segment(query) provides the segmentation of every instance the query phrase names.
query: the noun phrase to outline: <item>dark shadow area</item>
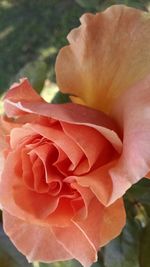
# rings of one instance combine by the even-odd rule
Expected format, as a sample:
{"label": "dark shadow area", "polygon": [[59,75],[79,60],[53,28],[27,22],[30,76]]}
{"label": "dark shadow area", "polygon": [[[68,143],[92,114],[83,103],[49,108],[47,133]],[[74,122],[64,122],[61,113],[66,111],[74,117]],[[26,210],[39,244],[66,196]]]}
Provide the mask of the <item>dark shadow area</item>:
{"label": "dark shadow area", "polygon": [[[22,0],[11,0],[7,1],[0,1],[0,90],[1,92],[7,89],[14,77],[26,63],[37,59],[41,59],[47,62],[48,66],[53,69],[54,67],[55,58],[59,48],[67,43],[66,36],[71,29],[79,24],[79,17],[85,10],[74,1],[66,0],[34,0],[30,1]],[[52,76],[54,71],[52,69]]]}

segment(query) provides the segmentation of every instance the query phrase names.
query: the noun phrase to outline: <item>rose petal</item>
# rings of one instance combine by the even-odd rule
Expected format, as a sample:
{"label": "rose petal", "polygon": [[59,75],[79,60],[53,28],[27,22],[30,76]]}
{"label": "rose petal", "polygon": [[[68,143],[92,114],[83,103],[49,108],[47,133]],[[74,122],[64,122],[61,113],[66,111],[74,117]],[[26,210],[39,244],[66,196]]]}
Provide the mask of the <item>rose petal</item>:
{"label": "rose petal", "polygon": [[92,263],[96,261],[97,257],[96,252],[96,250],[94,246],[84,233],[75,225],[72,225],[72,226],[64,228],[61,228],[53,227],[53,231],[55,235],[58,242],[71,254],[73,258],[77,259],[84,267],[90,267]]}
{"label": "rose petal", "polygon": [[37,135],[33,130],[25,127],[16,128],[15,126],[15,128],[11,130],[10,135],[10,144],[12,149],[16,149],[19,145],[22,145],[23,147],[24,142],[27,143],[31,142],[31,140],[35,138]]}
{"label": "rose petal", "polygon": [[71,223],[71,221],[74,215],[74,211],[72,207],[71,202],[69,198],[60,198],[59,204],[58,204],[57,208],[54,213],[50,214],[45,220],[45,222],[52,226],[62,227],[62,228],[70,225]]}
{"label": "rose petal", "polygon": [[31,262],[35,261],[50,262],[62,260],[67,260],[72,258],[72,257],[64,248],[60,243],[58,243],[50,227],[44,227],[37,225],[31,224],[19,219],[18,218],[11,215],[5,211],[3,211],[3,217],[4,229],[5,231],[8,235],[19,251],[26,255],[29,261]]}
{"label": "rose petal", "polygon": [[[11,99],[7,99],[7,94],[4,102],[9,102],[9,106],[10,104],[14,110],[14,114],[10,114],[10,116],[15,116],[19,114],[15,113],[15,108],[17,112],[19,110],[23,112],[45,116],[51,119],[76,124],[86,125],[94,128],[100,132],[105,138],[109,140],[118,152],[120,152],[122,144],[116,133],[119,133],[116,125],[112,119],[103,113],[83,106],[71,103],[65,104],[59,105],[61,104],[49,104],[44,101],[40,100],[34,101],[30,100],[30,102],[26,100],[21,100],[16,103],[16,98],[15,93],[19,94],[22,83],[15,88],[15,90],[13,94],[13,90],[11,94]],[[26,87],[26,95],[30,94],[30,87]]]}
{"label": "rose petal", "polygon": [[113,186],[111,178],[109,174],[109,170],[113,165],[114,167],[115,162],[110,162],[110,163],[96,169],[82,176],[78,177],[76,177],[76,180],[79,185],[85,187],[89,187],[100,202],[104,205],[108,205],[110,197],[110,194],[111,196],[113,190]]}
{"label": "rose petal", "polygon": [[121,231],[125,224],[125,212],[123,203],[122,199],[117,200],[114,204],[106,208],[95,198],[94,198],[89,205],[88,216],[85,220],[81,221],[82,222],[74,220],[75,225],[82,231],[83,231],[86,236],[87,234],[87,236],[97,249],[103,246],[118,235],[119,235]]}
{"label": "rose petal", "polygon": [[[107,116],[103,113],[92,109],[86,108],[84,106],[80,105],[75,105],[71,103],[69,104],[64,104],[60,105],[56,104],[51,105],[45,102],[32,88],[28,80],[27,79],[23,79],[20,83],[14,86],[8,90],[5,96],[4,101],[4,102],[6,106],[8,102],[11,107],[10,108],[14,109],[14,113],[9,115],[11,116],[10,117],[16,116],[15,110],[15,108],[18,113],[18,109],[23,112],[28,113],[36,114],[46,116],[58,120],[67,122],[82,123],[86,124],[86,123],[98,125],[114,130],[116,130],[116,126],[112,120]],[[22,86],[23,88],[25,83],[26,87],[24,92],[22,97]],[[34,102],[33,91],[36,96],[35,95],[35,100]],[[6,113],[8,112],[5,109]],[[25,116],[27,115],[26,113]],[[21,120],[22,122],[22,117]]]}
{"label": "rose petal", "polygon": [[[84,207],[82,203],[82,207],[78,210],[77,209],[74,217],[75,222],[76,220],[78,221],[83,220],[88,216],[88,212],[89,206],[91,202],[94,197],[94,195],[89,188],[85,188],[81,186],[75,182],[71,183],[71,186],[77,190],[80,194],[82,198],[82,200],[84,204]],[[71,202],[71,203],[73,207],[74,209],[76,204],[76,199]]]}
{"label": "rose petal", "polygon": [[44,218],[50,214],[57,207],[58,203],[58,199],[49,195],[45,194],[46,195],[36,193],[28,190],[23,183],[20,173],[21,171],[21,162],[17,160],[20,158],[21,151],[19,150],[13,152],[9,154],[6,160],[3,172],[1,177],[0,196],[0,202],[5,210],[6,210],[11,214],[16,216],[21,219],[26,220],[33,222],[37,222],[42,224],[46,224]]}
{"label": "rose petal", "polygon": [[62,92],[77,96],[88,106],[107,112],[109,111],[114,100],[122,92],[149,73],[150,67],[150,14],[139,10],[120,5],[113,5],[104,11],[95,15],[90,14],[86,14],[81,17],[81,25],[79,28],[72,30],[68,36],[68,38],[70,45],[61,49],[58,55],[56,63],[56,68],[57,82],[59,87]]}
{"label": "rose petal", "polygon": [[[52,104],[42,103],[36,104],[24,102],[22,102],[19,104],[19,108],[26,111],[31,113],[49,117],[56,120],[79,125],[86,125],[95,129],[101,133],[112,145],[120,154],[122,148],[122,144],[120,139],[117,133],[121,134],[120,133],[119,130],[113,120],[109,117],[103,113],[96,110],[92,109],[79,105],[71,103],[65,104]],[[16,104],[12,102],[12,104],[17,106],[18,104]]]}
{"label": "rose petal", "polygon": [[82,157],[83,155],[82,151],[81,150],[77,145],[76,143],[72,141],[72,139],[66,136],[61,130],[57,129],[55,129],[49,125],[48,127],[36,124],[29,124],[28,127],[32,129],[35,133],[39,134],[60,147],[66,154],[70,160],[72,162],[73,166],[77,166],[77,165]]}
{"label": "rose petal", "polygon": [[59,201],[59,198],[57,197],[52,196],[46,193],[44,194],[37,193],[28,189],[23,184],[21,185],[14,185],[13,191],[13,195],[15,203],[23,210],[24,210],[29,214],[30,214],[36,218],[39,219],[43,220],[46,218],[57,209]]}
{"label": "rose petal", "polygon": [[[97,131],[91,127],[87,127],[83,125],[79,126],[80,125],[75,125],[62,122],[61,124],[65,133],[69,138],[73,139],[76,144],[78,144],[81,149],[84,153],[85,155],[88,160],[89,166],[86,170],[87,173],[88,172],[98,160],[101,156],[101,164],[105,164],[109,159],[109,157],[111,153],[112,148],[110,144],[104,136],[102,135]],[[81,172],[81,167],[80,169],[80,175],[84,173],[85,171]],[[74,173],[75,174],[79,173],[78,172],[77,168]],[[106,155],[106,150],[108,153],[107,157]],[[100,165],[100,159],[99,161],[99,167]],[[77,132],[79,134],[74,134]]]}
{"label": "rose petal", "polygon": [[110,172],[112,178],[113,184],[113,193],[111,199],[113,201],[124,193],[132,184],[136,182],[143,177],[149,172],[150,168],[150,105],[150,75],[141,81],[131,88],[128,89],[118,100],[114,106],[113,116],[123,130],[123,136],[124,134],[123,143],[123,151],[119,161],[116,165]]}
{"label": "rose petal", "polygon": [[16,83],[12,85],[12,86],[6,93],[4,99],[4,108],[6,113],[8,117],[10,117],[18,115],[23,115],[26,113],[15,107],[16,106],[11,105],[11,101],[13,100],[13,102],[18,102],[22,100],[25,100],[29,102],[35,102],[33,103],[40,102],[44,102],[44,101],[36,92],[32,87],[27,79],[28,78],[25,78],[20,80],[20,83]]}
{"label": "rose petal", "polygon": [[101,246],[105,246],[108,242],[118,236],[122,230],[125,225],[126,221],[126,213],[124,208],[123,199],[118,199],[118,200],[108,207],[105,208],[101,226],[101,231],[100,242]]}

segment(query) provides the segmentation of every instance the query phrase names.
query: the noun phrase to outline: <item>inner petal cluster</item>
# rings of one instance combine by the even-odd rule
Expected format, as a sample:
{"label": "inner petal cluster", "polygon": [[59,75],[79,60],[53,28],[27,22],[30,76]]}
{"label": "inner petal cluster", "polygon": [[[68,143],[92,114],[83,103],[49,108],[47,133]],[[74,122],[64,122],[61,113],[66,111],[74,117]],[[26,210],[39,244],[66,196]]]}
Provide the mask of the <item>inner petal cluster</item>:
{"label": "inner petal cluster", "polygon": [[[114,150],[108,141],[99,133],[93,129],[88,127],[75,125],[71,127],[66,123],[55,122],[51,123],[47,120],[47,125],[44,120],[44,124],[33,124],[29,123],[19,128],[14,128],[11,133],[10,138],[10,145],[13,150],[18,151],[19,149],[20,157],[16,166],[16,178],[13,188],[14,199],[17,205],[37,218],[45,220],[53,220],[56,214],[56,218],[60,210],[63,217],[64,215],[62,206],[64,206],[64,210],[71,218],[78,211],[83,208],[87,208],[85,192],[77,183],[76,177],[88,174],[92,170],[108,162],[114,155]],[[88,144],[89,138],[86,138],[86,134],[89,130],[88,137],[91,136],[91,143]],[[87,194],[92,198],[93,192]],[[87,188],[88,192],[91,189]]]}

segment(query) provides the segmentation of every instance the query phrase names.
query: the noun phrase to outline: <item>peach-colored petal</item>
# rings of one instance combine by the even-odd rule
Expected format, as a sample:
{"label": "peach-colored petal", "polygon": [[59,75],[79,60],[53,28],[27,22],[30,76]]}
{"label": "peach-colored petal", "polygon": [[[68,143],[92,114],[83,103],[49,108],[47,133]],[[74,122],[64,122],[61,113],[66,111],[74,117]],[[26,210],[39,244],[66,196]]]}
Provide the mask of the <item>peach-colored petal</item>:
{"label": "peach-colored petal", "polygon": [[86,14],[81,17],[81,25],[79,28],[72,30],[68,36],[68,38],[70,45],[61,49],[56,60],[56,73],[58,85],[61,91],[79,97],[76,102],[79,103],[84,103],[88,106],[107,112],[109,111],[114,100],[122,92],[149,73],[150,69],[150,14],[142,11],[121,5],[113,5],[101,13],[97,13],[96,15]]}
{"label": "peach-colored petal", "polygon": [[20,83],[16,83],[12,85],[12,86],[6,93],[4,99],[4,108],[6,113],[8,117],[11,117],[15,115],[24,115],[25,113],[11,104],[12,100],[15,104],[15,102],[18,102],[22,100],[26,100],[26,101],[35,103],[38,102],[44,102],[44,101],[36,92],[31,86],[29,82],[26,78],[20,80]]}
{"label": "peach-colored petal", "polygon": [[[3,208],[13,215],[15,214],[15,216],[21,219],[34,222],[35,221],[39,221],[38,219],[26,210],[21,208],[16,203],[14,199],[14,185],[18,184],[22,173],[21,164],[21,158],[20,160],[21,151],[19,150],[13,152],[9,154],[5,162],[4,170],[3,171],[1,177],[0,196],[0,202]],[[42,220],[40,224],[43,224]],[[23,198],[22,201],[24,201]]]}
{"label": "peach-colored petal", "polygon": [[24,142],[28,143],[29,142],[36,137],[36,133],[31,129],[23,127],[17,128],[16,126],[15,128],[11,130],[10,135],[10,144],[12,149],[15,150],[19,145],[23,146]]}
{"label": "peach-colored petal", "polygon": [[123,202],[121,199],[117,200],[114,204],[108,207],[104,207],[95,197],[91,202],[89,206],[88,217],[84,220],[80,222],[81,221],[78,221],[74,220],[75,225],[82,231],[84,232],[97,249],[101,247],[120,234],[121,231],[125,224],[125,212]]}
{"label": "peach-colored petal", "polygon": [[118,199],[118,200],[108,207],[106,207],[104,211],[104,215],[102,220],[101,229],[100,244],[101,246],[105,246],[108,242],[119,235],[125,225],[126,221],[126,213],[124,208],[123,199]]}
{"label": "peach-colored petal", "polygon": [[53,129],[50,124],[49,127],[44,126],[37,124],[28,124],[29,129],[33,130],[35,133],[39,134],[50,141],[54,142],[59,147],[64,151],[74,166],[76,166],[80,160],[82,158],[83,154],[81,150],[77,145],[76,143],[72,141],[72,139],[66,136],[63,132],[58,129]]}
{"label": "peach-colored petal", "polygon": [[61,198],[57,207],[57,208],[54,213],[50,214],[45,220],[45,222],[52,226],[62,227],[62,228],[70,225],[71,223],[71,219],[72,219],[74,215],[74,211],[69,198]]}
{"label": "peach-colored petal", "polygon": [[[73,182],[72,185],[72,187],[76,189],[80,194],[83,202],[81,208],[77,210],[76,211],[74,218],[74,220],[83,220],[88,216],[89,210],[89,206],[91,202],[94,197],[94,195],[90,189],[89,188],[85,188],[81,186],[75,182]],[[75,207],[76,203],[76,198],[74,201],[73,199],[71,203],[73,208]],[[84,206],[83,204],[84,202]]]}
{"label": "peach-colored petal", "polygon": [[7,146],[6,142],[5,137],[1,123],[1,119],[0,121],[0,181],[1,179],[1,174],[3,170],[4,164],[4,155],[3,151],[6,147]]}
{"label": "peach-colored petal", "polygon": [[[58,204],[58,199],[50,195],[46,194],[44,198],[43,194],[38,194],[33,191],[28,191],[26,187],[22,185],[22,181],[20,181],[21,173],[20,175],[21,169],[21,162],[18,160],[22,151],[18,150],[9,154],[5,163],[5,167],[3,171],[1,179],[0,194],[0,202],[2,206],[6,211],[20,219],[33,223],[37,223],[41,225],[50,225],[48,224],[59,226],[68,226],[72,217],[74,216],[74,212],[70,202],[69,195],[68,198],[60,199]],[[56,208],[57,207],[54,213],[50,213]]]}
{"label": "peach-colored petal", "polygon": [[76,104],[71,103],[65,104],[57,104],[39,103],[37,104],[33,103],[29,103],[24,101],[19,103],[13,103],[11,104],[16,106],[20,109],[30,113],[49,117],[56,120],[63,121],[69,123],[84,125],[86,125],[95,129],[101,133],[112,145],[120,154],[122,147],[122,143],[117,133],[121,134],[120,133],[119,130],[114,121],[110,117],[99,111],[83,106]]}
{"label": "peach-colored petal", "polygon": [[30,262],[34,261],[51,262],[62,260],[67,260],[72,258],[72,256],[65,249],[60,243],[58,243],[50,227],[44,227],[37,225],[31,224],[11,215],[5,211],[3,211],[3,217],[4,229],[5,231],[8,235],[19,251],[23,253],[27,257]]}
{"label": "peach-colored petal", "polygon": [[75,258],[85,267],[89,267],[93,264],[92,263],[96,261],[97,257],[97,253],[95,248],[91,241],[88,238],[76,225],[72,225],[72,226],[64,228],[61,228],[53,227],[53,231],[55,235],[58,242],[64,246],[67,251],[71,254],[73,258]]}
{"label": "peach-colored petal", "polygon": [[120,234],[121,231],[125,224],[125,213],[122,199],[117,200],[114,204],[109,207],[104,207],[95,197],[91,202],[89,206],[88,213],[88,217],[82,221],[78,221],[76,217],[72,220],[74,225],[69,227],[63,228],[52,228],[55,234],[57,239],[66,249],[72,256],[78,260],[85,266],[90,266],[91,262],[96,260],[95,255],[96,257],[96,250]]}
{"label": "peach-colored petal", "polygon": [[[55,104],[51,105],[45,102],[34,90],[27,79],[22,79],[20,84],[16,84],[8,90],[5,96],[4,101],[4,105],[7,106],[9,103],[10,109],[9,111],[6,106],[5,112],[10,112],[9,116],[12,117],[18,115],[19,109],[21,113],[22,112],[32,114],[32,116],[35,114],[41,115],[53,118],[57,120],[68,122],[78,123],[79,122],[100,125],[109,129],[116,130],[116,126],[112,120],[107,116],[103,113],[95,110],[86,108],[81,105],[65,104],[59,105]],[[11,113],[12,108],[14,113]],[[28,114],[24,114],[25,116]],[[22,122],[22,117],[21,120]]]}
{"label": "peach-colored petal", "polygon": [[[118,133],[118,129],[113,120],[102,112],[97,111],[93,109],[87,108],[81,105],[69,103],[60,105],[56,104],[49,104],[40,98],[35,98],[35,101],[30,100],[24,96],[16,101],[15,93],[20,96],[20,88],[21,84],[17,87],[15,87],[14,93],[11,93],[11,99],[6,94],[5,101],[6,106],[9,101],[10,110],[13,109],[13,113],[10,113],[9,116],[18,116],[19,114],[18,112],[28,113],[33,115],[35,114],[44,116],[48,117],[52,119],[66,122],[75,124],[79,124],[86,125],[92,127],[101,132],[104,137],[110,141],[117,151],[121,151],[121,142],[116,133]],[[26,89],[26,95],[30,94],[30,90],[31,88],[27,86]],[[9,90],[8,93],[9,95]]]}
{"label": "peach-colored petal", "polygon": [[[80,174],[80,175],[84,173],[86,171],[87,173],[98,161],[99,166],[103,165],[108,162],[111,156],[112,147],[105,137],[97,131],[91,127],[87,127],[83,125],[79,126],[80,125],[75,125],[62,122],[61,124],[65,133],[68,137],[73,139],[76,144],[78,144],[81,149],[86,157],[88,161],[89,166],[85,171],[83,168],[83,173],[81,167],[77,168],[74,172],[75,175]],[[77,132],[79,134],[74,134]]]}
{"label": "peach-colored petal", "polygon": [[13,197],[16,204],[19,207],[23,210],[30,214],[34,217],[41,220],[47,218],[47,216],[55,211],[58,206],[59,200],[59,198],[57,197],[52,196],[49,194],[45,193],[37,193],[28,189],[23,184],[21,185],[14,185],[13,193]]}
{"label": "peach-colored petal", "polygon": [[82,176],[76,177],[76,180],[79,185],[85,187],[89,187],[97,198],[103,205],[107,205],[109,201],[110,196],[113,190],[113,186],[111,178],[109,174],[109,170],[113,165],[114,167],[115,162],[111,162],[90,172]]}
{"label": "peach-colored petal", "polygon": [[128,89],[118,100],[114,105],[113,116],[123,130],[123,149],[122,154],[118,162],[115,167],[110,170],[110,174],[112,178],[113,186],[113,194],[111,198],[111,201],[124,194],[127,189],[134,183],[146,175],[150,170],[150,75],[141,81],[131,88]]}

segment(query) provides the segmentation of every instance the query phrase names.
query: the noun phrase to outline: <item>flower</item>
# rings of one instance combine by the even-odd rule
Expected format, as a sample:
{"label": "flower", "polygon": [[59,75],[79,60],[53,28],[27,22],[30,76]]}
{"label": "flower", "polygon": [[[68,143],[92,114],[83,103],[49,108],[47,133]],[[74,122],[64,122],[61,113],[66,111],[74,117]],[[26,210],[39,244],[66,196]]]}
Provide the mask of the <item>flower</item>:
{"label": "flower", "polygon": [[144,176],[149,177],[150,167],[150,111],[150,18],[149,13],[123,6],[112,6],[104,12],[95,15],[85,14],[81,19],[82,26],[70,32],[68,37],[70,45],[62,48],[57,58],[56,65],[57,82],[62,91],[70,94],[74,104],[54,105],[44,102],[42,98],[36,94],[26,79],[22,80],[20,84],[15,84],[7,93],[4,100],[6,116],[2,118],[1,123],[6,144],[4,153],[5,157],[0,186],[0,202],[2,206],[5,230],[18,249],[26,255],[30,261],[37,260],[48,262],[75,258],[81,262],[83,266],[88,267],[96,260],[96,251],[102,246],[119,234],[125,222],[125,213],[121,197],[130,186]]}
{"label": "flower", "polygon": [[116,163],[122,151],[122,143],[119,136],[117,128],[113,120],[103,113],[77,104],[48,104],[33,90],[27,79],[23,79],[20,84],[14,84],[6,94],[4,100],[5,115],[1,117],[1,128],[4,130],[2,135],[4,147],[4,166],[1,177],[0,188],[0,202],[2,206],[4,229],[12,241],[21,252],[26,255],[29,261],[37,261],[50,262],[75,258],[79,261],[86,267],[90,266],[96,259],[97,250],[119,234],[125,223],[125,213],[122,199],[112,200],[113,184],[108,172]]}

